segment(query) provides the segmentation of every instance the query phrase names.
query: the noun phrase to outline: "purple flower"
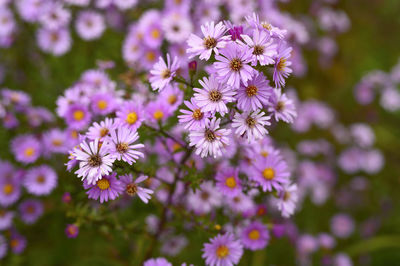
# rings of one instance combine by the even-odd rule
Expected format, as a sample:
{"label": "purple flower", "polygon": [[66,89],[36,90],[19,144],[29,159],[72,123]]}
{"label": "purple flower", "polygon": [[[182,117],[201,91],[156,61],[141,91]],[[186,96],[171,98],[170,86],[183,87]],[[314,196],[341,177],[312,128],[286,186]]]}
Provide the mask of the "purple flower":
{"label": "purple flower", "polygon": [[291,56],[292,48],[293,47],[288,46],[286,42],[282,41],[281,41],[278,46],[277,54],[275,58],[274,57],[275,63],[275,64],[273,76],[273,82],[274,80],[276,88],[283,87],[285,84],[285,80],[293,70],[290,67],[292,63],[288,61]]}
{"label": "purple flower", "polygon": [[270,106],[268,109],[269,112],[271,112],[275,119],[277,121],[281,120],[288,123],[293,123],[295,117],[296,119],[297,115],[297,114],[295,105],[293,101],[287,97],[285,93],[282,93],[280,89],[274,89],[274,93],[273,94],[270,98]]}
{"label": "purple flower", "polygon": [[201,26],[201,30],[203,34],[204,38],[202,39],[196,35],[191,34],[187,42],[190,48],[188,48],[186,52],[190,54],[189,58],[193,58],[194,56],[201,55],[198,57],[202,60],[207,60],[210,58],[213,51],[216,55],[220,54],[218,49],[224,48],[229,40],[230,40],[230,36],[224,36],[227,30],[223,23],[221,21],[215,26],[213,20],[212,22],[208,22],[204,25]]}
{"label": "purple flower", "polygon": [[6,240],[4,236],[2,235],[0,235],[0,259],[4,258],[7,254],[7,250],[8,248]]}
{"label": "purple flower", "polygon": [[24,181],[24,185],[28,192],[34,195],[40,196],[41,195],[46,195],[50,194],[53,189],[57,186],[57,174],[53,169],[46,165],[42,165],[30,169],[26,174]]}
{"label": "purple flower", "polygon": [[271,124],[269,121],[271,116],[265,116],[265,113],[259,110],[260,111],[250,112],[236,113],[232,121],[232,128],[236,128],[235,134],[239,136],[247,137],[248,143],[258,140],[263,139],[268,132],[265,126],[269,126]]}
{"label": "purple flower", "polygon": [[10,228],[13,224],[14,213],[13,211],[9,211],[1,209],[0,210],[0,231],[2,231]]}
{"label": "purple flower", "polygon": [[11,205],[16,202],[19,198],[21,193],[21,186],[19,181],[15,178],[10,178],[12,179],[6,178],[0,178],[0,205],[6,207]]}
{"label": "purple flower", "polygon": [[99,139],[101,141],[108,136],[110,136],[110,132],[115,129],[116,125],[115,127],[114,119],[109,118],[105,118],[105,120],[100,122],[101,123],[96,122],[95,121],[91,127],[90,126],[87,133],[86,134],[87,137],[91,140]]}
{"label": "purple flower", "polygon": [[151,258],[147,260],[144,262],[143,266],[172,266],[172,264],[166,259],[162,257],[157,257],[159,258]]}
{"label": "purple flower", "polygon": [[83,180],[86,178],[88,184],[94,185],[100,179],[105,175],[109,174],[112,170],[112,165],[115,160],[115,157],[111,155],[106,147],[103,147],[106,145],[99,145],[99,140],[95,139],[94,141],[89,142],[89,144],[85,141],[82,142],[79,147],[73,149],[72,155],[75,159],[79,161],[79,169],[75,173]]}
{"label": "purple flower", "polygon": [[241,186],[241,182],[238,175],[239,171],[237,168],[227,167],[221,167],[221,169],[217,171],[215,178],[217,182],[216,183],[216,187],[226,196],[230,197],[234,197],[239,193],[240,193],[242,188]]}
{"label": "purple flower", "polygon": [[114,111],[116,104],[114,99],[112,93],[108,92],[99,92],[92,96],[91,101],[91,108],[94,114],[106,115]]}
{"label": "purple flower", "polygon": [[205,259],[206,265],[211,266],[217,266],[238,264],[243,254],[243,247],[240,241],[234,239],[233,235],[229,233],[225,233],[227,234],[221,235],[220,234],[215,237],[210,239],[210,243],[204,243],[203,253],[202,257]]}
{"label": "purple flower", "polygon": [[74,129],[81,130],[85,128],[90,123],[91,119],[91,115],[87,107],[79,103],[74,103],[69,106],[66,112],[65,117],[67,123],[69,127]]}
{"label": "purple flower", "polygon": [[60,56],[64,54],[70,50],[72,41],[71,38],[70,33],[67,28],[50,29],[42,28],[37,31],[37,38],[38,46],[45,52],[51,53],[56,56]]}
{"label": "purple flower", "polygon": [[241,110],[246,111],[254,111],[263,108],[263,105],[268,105],[269,98],[272,93],[272,88],[269,84],[269,82],[262,73],[257,73],[252,79],[248,81],[248,85],[244,86],[243,84],[239,87],[237,95],[238,102],[238,106]]}
{"label": "purple flower", "polygon": [[256,221],[254,221],[243,229],[241,233],[241,243],[242,241],[244,247],[251,250],[259,250],[265,248],[269,240],[269,232],[266,226],[260,222]]}
{"label": "purple flower", "polygon": [[157,49],[161,46],[163,39],[163,33],[161,27],[161,19],[162,17],[159,11],[153,9],[144,13],[141,18],[139,24],[139,30],[144,33],[142,37],[145,45],[153,49]]}
{"label": "purple flower", "polygon": [[173,79],[176,75],[176,71],[177,71],[179,67],[179,63],[177,57],[174,58],[173,62],[171,62],[171,59],[169,54],[167,54],[167,62],[166,64],[162,57],[159,57],[159,61],[154,65],[152,70],[150,71],[151,75],[149,79],[150,82],[153,89],[154,90],[158,90],[160,91],[164,89]]}
{"label": "purple flower", "polygon": [[122,160],[130,164],[130,165],[134,162],[140,157],[144,157],[144,154],[136,150],[144,147],[144,144],[132,144],[139,138],[138,133],[128,128],[124,127],[119,127],[116,129],[111,131],[110,134],[111,136],[107,138],[107,146],[111,154],[118,160]]}
{"label": "purple flower", "polygon": [[282,30],[276,27],[272,26],[269,22],[265,21],[260,21],[259,16],[254,13],[253,14],[252,16],[248,16],[246,17],[246,21],[255,29],[261,30],[269,33],[271,36],[272,37],[280,39],[283,39],[286,33],[286,30]]}
{"label": "purple flower", "polygon": [[80,37],[85,40],[92,40],[100,38],[104,31],[106,27],[103,16],[100,13],[92,11],[81,11],[78,15],[77,19],[76,20],[76,30]]}
{"label": "purple flower", "polygon": [[159,100],[153,101],[148,103],[145,110],[146,115],[148,119],[149,120],[155,124],[157,124],[160,122],[165,122],[173,113],[173,107],[171,106],[167,103],[159,98],[157,99]]}
{"label": "purple flower", "polygon": [[65,233],[68,238],[76,238],[78,236],[79,232],[79,227],[77,225],[73,224],[67,224],[67,225],[65,229]]}
{"label": "purple flower", "polygon": [[35,162],[39,157],[41,153],[41,147],[39,142],[36,138],[31,135],[20,135],[13,139],[11,143],[11,148],[17,161],[21,162],[26,164]]}
{"label": "purple flower", "polygon": [[87,180],[85,181],[83,185],[85,189],[90,189],[86,193],[89,199],[93,199],[96,200],[100,198],[100,203],[106,202],[109,200],[114,200],[124,191],[124,187],[120,181],[116,179],[116,172],[109,175],[105,175],[99,179],[93,184],[89,184]]}
{"label": "purple flower", "polygon": [[68,149],[67,136],[65,132],[57,128],[54,128],[44,133],[42,140],[44,142],[45,152],[48,153],[66,153]]}
{"label": "purple flower", "polygon": [[116,122],[121,126],[126,126],[130,128],[131,130],[135,130],[140,127],[141,124],[144,119],[143,106],[139,105],[139,104],[132,101],[129,101],[124,103],[119,111],[116,112],[117,120]]}
{"label": "purple flower", "polygon": [[69,10],[63,7],[63,5],[59,3],[53,2],[49,2],[45,7],[43,13],[39,18],[39,20],[42,26],[49,29],[57,29],[61,27],[67,26],[70,20],[71,14]]}
{"label": "purple flower", "polygon": [[214,184],[210,181],[206,181],[201,184],[199,189],[194,192],[192,191],[188,194],[186,204],[187,202],[187,208],[194,211],[197,214],[204,214],[209,213],[212,209],[221,205],[221,194],[216,189]]}
{"label": "purple flower", "polygon": [[40,216],[42,216],[43,212],[43,207],[42,203],[38,200],[34,199],[29,199],[20,203],[19,208],[19,212],[22,220],[27,224],[31,224],[35,223]]}
{"label": "purple flower", "polygon": [[273,40],[268,32],[256,30],[253,31],[252,39],[247,35],[241,35],[242,38],[247,45],[251,48],[252,54],[252,66],[256,66],[258,61],[262,66],[271,64],[275,63],[273,58],[276,54],[277,45],[273,43]]}
{"label": "purple flower", "polygon": [[233,88],[238,89],[241,81],[246,87],[248,81],[256,74],[256,70],[252,68],[249,64],[252,59],[252,54],[251,50],[246,47],[241,46],[235,43],[229,43],[226,47],[221,50],[221,54],[215,57],[217,61],[213,65],[217,72],[218,78],[221,83],[226,84],[233,87]]}
{"label": "purple flower", "polygon": [[183,114],[179,115],[178,114],[179,122],[180,124],[184,124],[184,128],[190,130],[195,130],[200,128],[204,128],[206,125],[206,121],[211,117],[211,113],[207,112],[203,112],[197,104],[196,102],[197,101],[192,98],[190,102],[188,101],[184,101],[185,105],[189,108],[189,110],[183,109],[178,110]]}
{"label": "purple flower", "polygon": [[229,136],[232,130],[219,128],[220,120],[214,117],[212,120],[206,120],[206,128],[202,128],[189,132],[190,146],[196,146],[196,155],[201,155],[201,157],[205,157],[209,155],[213,156],[215,158],[221,156],[222,154],[221,150],[225,150],[225,146],[229,144]]}
{"label": "purple flower", "polygon": [[282,160],[280,156],[274,156],[272,154],[266,157],[259,157],[249,169],[251,173],[250,178],[259,183],[263,190],[264,191],[271,191],[274,189],[281,191],[283,187],[283,185],[289,183],[289,178],[290,174],[286,162]]}
{"label": "purple flower", "polygon": [[19,234],[15,232],[11,234],[10,241],[10,245],[11,249],[14,254],[20,254],[25,250],[26,246],[26,238]]}
{"label": "purple flower", "polygon": [[355,227],[354,221],[353,221],[352,217],[346,214],[341,213],[336,215],[331,219],[331,230],[333,234],[339,238],[346,238],[350,236],[353,232]]}
{"label": "purple flower", "polygon": [[203,112],[218,112],[222,115],[228,112],[228,107],[227,109],[226,103],[234,101],[235,99],[233,96],[235,95],[235,91],[231,88],[223,85],[224,84],[219,83],[215,76],[211,75],[208,79],[204,76],[203,80],[199,80],[199,83],[202,85],[203,89],[198,88],[194,88],[195,93],[194,98],[196,101],[197,105],[201,108]]}
{"label": "purple flower", "polygon": [[120,176],[120,180],[125,187],[124,188],[126,193],[131,196],[138,195],[138,196],[146,205],[151,197],[150,194],[154,194],[153,190],[145,188],[138,186],[138,184],[144,181],[149,177],[145,176],[139,176],[134,182],[131,174],[127,174],[127,175]]}
{"label": "purple flower", "polygon": [[287,218],[291,216],[295,211],[298,199],[298,189],[296,184],[284,184],[282,191],[278,194],[279,198],[278,199],[274,199],[274,203],[276,204],[278,209],[281,213],[283,217]]}

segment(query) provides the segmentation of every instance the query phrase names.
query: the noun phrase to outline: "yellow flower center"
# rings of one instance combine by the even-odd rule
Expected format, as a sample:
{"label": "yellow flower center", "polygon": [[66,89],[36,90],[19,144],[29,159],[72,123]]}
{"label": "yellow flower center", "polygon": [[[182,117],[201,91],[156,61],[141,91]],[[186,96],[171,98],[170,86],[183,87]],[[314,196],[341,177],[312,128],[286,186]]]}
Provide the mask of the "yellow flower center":
{"label": "yellow flower center", "polygon": [[70,133],[71,137],[75,139],[79,138],[78,137],[78,131],[74,130],[73,129]]}
{"label": "yellow flower center", "polygon": [[106,109],[108,105],[106,101],[105,100],[101,100],[97,102],[97,105],[100,110],[102,110]]}
{"label": "yellow flower center", "polygon": [[41,175],[37,177],[36,180],[38,183],[44,183],[45,181],[45,177]]}
{"label": "yellow flower center", "polygon": [[269,155],[267,151],[262,151],[261,154],[261,156],[266,157]]}
{"label": "yellow flower center", "polygon": [[6,184],[3,186],[3,190],[4,194],[8,195],[12,193],[14,190],[14,186],[11,184]]}
{"label": "yellow flower center", "polygon": [[77,121],[81,121],[84,117],[85,115],[83,111],[79,110],[75,111],[73,114],[73,118]]}
{"label": "yellow flower center", "polygon": [[182,146],[178,143],[174,143],[172,147],[173,152],[174,152],[180,149],[181,147]]}
{"label": "yellow flower center", "polygon": [[258,240],[260,238],[260,234],[258,230],[254,229],[253,230],[249,232],[248,237],[252,240]]}
{"label": "yellow flower center", "polygon": [[105,137],[109,132],[108,128],[102,128],[100,131],[100,135],[101,137]]}
{"label": "yellow flower center", "polygon": [[97,183],[98,188],[102,189],[100,190],[105,190],[109,188],[110,186],[110,184],[108,180],[104,178],[97,181]]}
{"label": "yellow flower center", "polygon": [[154,52],[150,51],[146,53],[146,59],[151,62],[152,62],[154,61],[156,56]]}
{"label": "yellow flower center", "polygon": [[216,251],[217,256],[220,258],[225,258],[228,254],[229,256],[229,249],[224,245],[222,245],[218,247]]}
{"label": "yellow flower center", "polygon": [[35,152],[33,148],[29,147],[25,149],[24,154],[26,157],[30,157],[34,155],[34,151]]}
{"label": "yellow flower center", "polygon": [[164,113],[160,110],[156,110],[158,111],[154,112],[153,117],[157,120],[159,120],[163,118],[164,117]]}
{"label": "yellow flower center", "polygon": [[136,112],[130,112],[127,116],[126,121],[127,123],[132,125],[133,124],[136,122],[138,117],[137,116]]}
{"label": "yellow flower center", "polygon": [[283,71],[285,69],[286,65],[286,59],[283,58],[282,57],[278,63],[277,68],[279,71]]}
{"label": "yellow flower center", "polygon": [[54,139],[52,142],[53,145],[57,147],[61,146],[63,142],[61,141],[63,140],[58,139]]}
{"label": "yellow flower center", "polygon": [[170,95],[168,98],[169,105],[170,104],[172,105],[176,103],[177,99],[176,95]]}
{"label": "yellow flower center", "polygon": [[152,38],[156,39],[160,38],[160,31],[157,29],[153,29],[151,32],[151,34]]}
{"label": "yellow flower center", "polygon": [[226,178],[225,182],[226,186],[228,186],[230,188],[235,188],[237,184],[236,185],[236,181],[234,177],[232,176],[227,178]]}
{"label": "yellow flower center", "polygon": [[275,175],[275,171],[271,168],[265,168],[263,172],[263,176],[265,179],[270,180],[274,179]]}
{"label": "yellow flower center", "polygon": [[19,243],[18,239],[12,239],[10,242],[10,246],[13,248],[17,247]]}
{"label": "yellow flower center", "polygon": [[291,196],[290,192],[286,191],[285,192],[283,197],[284,201],[286,201],[290,199],[290,194]]}

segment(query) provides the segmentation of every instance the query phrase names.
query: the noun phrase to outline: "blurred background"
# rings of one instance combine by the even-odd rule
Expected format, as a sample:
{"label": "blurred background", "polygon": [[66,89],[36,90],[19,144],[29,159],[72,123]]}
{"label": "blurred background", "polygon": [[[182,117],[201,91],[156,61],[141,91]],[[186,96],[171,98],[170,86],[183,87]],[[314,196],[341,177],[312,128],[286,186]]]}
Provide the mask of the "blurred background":
{"label": "blurred background", "polygon": [[[305,46],[302,53],[308,69],[302,77],[290,77],[287,82],[287,87],[295,88],[298,98],[302,101],[314,99],[324,102],[332,108],[343,125],[362,122],[370,125],[375,133],[375,145],[385,156],[385,165],[378,175],[363,175],[368,182],[368,188],[361,197],[358,193],[351,195],[351,201],[356,201],[363,197],[361,205],[344,210],[352,216],[359,232],[367,221],[377,221],[375,231],[366,237],[355,234],[340,242],[340,248],[352,258],[355,265],[398,265],[400,260],[400,197],[398,192],[400,179],[400,113],[384,111],[377,100],[367,105],[360,105],[354,96],[354,87],[372,70],[390,71],[397,63],[400,57],[400,0],[352,0],[335,3],[334,7],[347,13],[351,24],[348,31],[337,36],[337,52],[329,65],[321,66],[318,52]],[[116,66],[108,72],[116,80],[129,70],[122,57],[121,46],[125,38],[125,32],[108,28],[100,39],[90,42],[83,41],[72,31],[73,46],[69,52],[59,57],[43,53],[36,44],[35,26],[18,20],[19,29],[18,36],[11,48],[0,48],[0,61],[4,74],[0,87],[24,91],[30,94],[34,105],[47,107],[51,111],[55,110],[57,97],[77,80],[85,70],[95,68],[99,60],[114,61]],[[66,214],[69,210],[60,201],[65,190],[73,192],[80,188],[80,181],[58,164],[59,185],[51,197],[45,199],[46,214],[35,225],[21,230],[28,240],[28,247],[22,255],[10,255],[4,265],[136,265],[138,253],[143,252],[146,238],[137,237],[134,233],[128,237],[135,242],[128,245],[123,236],[109,234],[106,226],[94,224],[81,230],[78,239],[67,239],[64,235],[65,224],[70,221]],[[338,211],[336,200],[338,193],[321,205],[316,205],[308,197],[294,217],[294,222],[302,232],[313,234],[330,231],[330,220]],[[275,244],[265,250],[245,254],[240,265],[293,265],[296,260],[296,248],[287,238],[273,240]],[[301,140],[330,137],[326,131],[316,128],[303,133],[294,132],[288,125],[275,130],[272,136],[293,150]],[[196,231],[191,237],[195,240],[180,255],[178,261],[193,261],[193,257],[200,259],[198,249],[209,238]],[[9,150],[10,140],[17,134],[12,130],[0,126],[0,159],[14,160]],[[294,15],[309,14],[312,1],[303,0],[279,4],[280,9]],[[335,193],[354,176],[339,172]],[[122,219],[134,216],[143,218],[145,214],[144,207],[137,204],[133,213],[122,214]],[[142,4],[128,15],[133,22],[141,13]],[[63,155],[52,157],[50,162],[68,161]],[[130,245],[136,245],[136,253],[132,253]],[[313,260],[315,265],[319,264],[318,254]],[[151,4],[156,7],[161,4],[154,0]],[[204,263],[199,260],[198,265]]]}

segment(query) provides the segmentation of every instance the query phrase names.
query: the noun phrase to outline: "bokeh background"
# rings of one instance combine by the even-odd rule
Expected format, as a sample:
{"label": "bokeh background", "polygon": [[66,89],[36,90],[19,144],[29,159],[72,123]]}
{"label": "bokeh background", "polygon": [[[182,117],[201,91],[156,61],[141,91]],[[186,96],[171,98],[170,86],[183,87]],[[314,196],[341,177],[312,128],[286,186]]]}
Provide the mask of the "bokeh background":
{"label": "bokeh background", "polygon": [[[362,255],[368,254],[368,262],[372,265],[400,265],[400,198],[399,194],[400,176],[400,114],[386,112],[379,108],[377,103],[366,106],[360,106],[353,97],[353,88],[367,72],[376,69],[387,71],[396,64],[400,55],[400,0],[345,0],[335,5],[347,13],[352,24],[349,31],[337,37],[339,51],[331,66],[324,68],[318,63],[318,53],[305,50],[304,55],[308,65],[308,72],[303,78],[291,77],[288,81],[288,86],[296,88],[300,100],[315,99],[321,100],[331,105],[344,125],[356,122],[366,122],[372,126],[376,135],[376,146],[383,151],[386,161],[384,169],[376,176],[369,178],[371,189],[368,190],[368,205],[352,214],[355,220],[362,220],[368,217],[382,217],[381,225],[377,234],[366,241],[356,236],[340,243],[342,251],[347,251],[356,264],[363,264]],[[22,255],[11,255],[3,264],[10,265],[136,265],[143,252],[147,239],[133,232],[128,236],[110,234],[107,225],[93,223],[91,227],[84,227],[77,239],[67,239],[64,235],[65,224],[69,221],[67,215],[70,210],[66,209],[60,200],[65,190],[73,191],[80,188],[80,181],[70,173],[65,172],[59,163],[59,185],[51,197],[45,199],[46,213],[36,224],[21,232],[28,238],[28,247]],[[95,67],[97,60],[113,60],[117,66],[110,71],[114,79],[118,79],[121,73],[129,71],[121,56],[121,44],[125,36],[123,32],[107,29],[103,37],[97,41],[85,42],[73,35],[74,44],[70,52],[61,57],[55,57],[41,52],[35,42],[35,27],[20,20],[20,34],[14,45],[8,49],[0,49],[0,60],[6,71],[4,79],[0,86],[25,91],[31,95],[33,104],[47,107],[51,110],[55,110],[57,97],[77,80],[83,71]],[[253,252],[245,255],[241,261],[241,265],[295,265],[295,247],[286,239],[280,239],[264,251]],[[294,216],[295,223],[303,230],[312,234],[329,230],[329,219],[335,211],[332,199],[319,207],[306,200],[301,211]],[[275,138],[293,148],[300,138],[309,138],[323,136],[324,132],[313,130],[305,134],[297,134],[288,127],[283,127],[273,133]],[[203,242],[209,239],[200,230],[191,235],[192,240],[179,257],[179,261],[193,261],[193,257],[198,257]],[[15,136],[15,132],[0,127],[0,159],[12,159],[9,149],[9,141]],[[293,14],[307,13],[311,1],[293,1],[281,5],[281,8]],[[143,220],[145,213],[142,206],[136,204],[119,217],[123,221],[136,217]],[[62,156],[55,156],[50,160],[56,162],[67,160]],[[140,9],[131,13],[132,20],[138,17]],[[349,177],[343,174],[338,180],[345,183]],[[137,247],[133,253],[131,244]]]}

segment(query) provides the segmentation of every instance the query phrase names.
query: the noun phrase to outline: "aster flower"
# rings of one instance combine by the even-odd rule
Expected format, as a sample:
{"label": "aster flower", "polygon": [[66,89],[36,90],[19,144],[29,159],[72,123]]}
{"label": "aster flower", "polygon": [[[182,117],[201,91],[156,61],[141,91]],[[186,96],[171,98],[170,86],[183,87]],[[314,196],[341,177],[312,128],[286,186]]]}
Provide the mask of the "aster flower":
{"label": "aster flower", "polygon": [[32,163],[36,161],[40,156],[41,152],[41,147],[39,142],[34,136],[30,135],[21,135],[14,138],[11,142],[11,149],[17,161],[27,164],[28,163]]}
{"label": "aster flower", "polygon": [[154,191],[150,189],[144,188],[137,185],[145,180],[149,177],[143,175],[138,177],[134,182],[133,180],[133,176],[130,174],[125,174],[127,175],[120,176],[120,180],[122,183],[124,187],[125,191],[128,195],[133,196],[138,195],[138,196],[146,205],[151,197],[150,195],[154,193]]}
{"label": "aster flower", "polygon": [[171,43],[181,43],[185,41],[191,33],[193,29],[193,25],[191,19],[187,15],[183,15],[183,13],[172,11],[163,16],[162,21],[162,27],[165,34],[165,39]]}
{"label": "aster flower", "polygon": [[95,140],[88,143],[83,140],[79,147],[73,149],[72,155],[79,163],[79,169],[75,172],[82,180],[86,179],[88,184],[94,185],[100,179],[105,175],[109,174],[112,170],[112,165],[115,160],[115,157],[111,155],[105,145],[99,145],[99,139],[95,139]]}
{"label": "aster flower", "polygon": [[286,42],[282,41],[281,41],[278,46],[277,54],[275,58],[274,57],[275,63],[275,64],[273,76],[273,81],[275,82],[275,86],[278,88],[283,87],[285,84],[285,79],[290,75],[288,74],[292,73],[292,68],[288,68],[293,64],[289,60],[291,56],[292,49]]}
{"label": "aster flower", "polygon": [[145,111],[147,119],[149,120],[155,124],[157,124],[160,122],[165,122],[173,113],[173,107],[171,106],[167,103],[159,98],[155,101],[149,102],[146,107]]}
{"label": "aster flower", "polygon": [[0,209],[0,231],[2,231],[8,229],[13,225],[13,221],[14,215],[15,215],[13,211],[9,211],[2,209]]}
{"label": "aster flower", "polygon": [[145,261],[143,265],[144,266],[172,266],[172,264],[166,259],[162,257],[157,257],[159,258],[151,258]]}
{"label": "aster flower", "polygon": [[193,97],[190,102],[188,101],[184,101],[185,105],[190,109],[188,110],[184,109],[180,109],[181,115],[178,115],[179,122],[180,124],[184,124],[184,128],[189,130],[193,130],[201,128],[204,128],[206,124],[206,121],[211,117],[211,113],[207,112],[203,112],[197,104],[195,99]]}
{"label": "aster flower", "polygon": [[153,9],[144,13],[141,18],[139,24],[139,30],[143,33],[142,37],[143,41],[146,45],[147,46],[153,49],[157,49],[161,46],[163,39],[163,32],[161,28],[161,20],[162,16],[159,11]]}
{"label": "aster flower", "polygon": [[176,75],[176,71],[177,71],[179,67],[179,63],[177,57],[174,58],[173,62],[171,62],[171,59],[169,54],[167,54],[167,62],[166,64],[162,57],[159,57],[159,61],[154,65],[152,70],[150,71],[151,75],[149,79],[150,82],[153,89],[154,90],[158,90],[160,91],[164,89],[173,79]]}
{"label": "aster flower", "polygon": [[296,108],[294,102],[290,99],[289,99],[285,93],[282,93],[280,89],[274,89],[274,93],[273,94],[270,98],[270,106],[268,109],[269,112],[271,112],[275,119],[277,121],[281,120],[288,123],[293,123],[294,120],[297,116]]}
{"label": "aster flower", "polygon": [[272,191],[273,188],[279,191],[283,190],[283,185],[289,183],[289,178],[290,174],[286,162],[279,157],[270,155],[270,156],[258,158],[252,165],[250,170],[252,174],[250,175],[251,179],[259,183],[263,190],[264,191]]}
{"label": "aster flower", "polygon": [[12,179],[6,178],[0,178],[0,205],[6,207],[11,205],[16,202],[19,198],[21,194],[21,186],[19,181],[15,178],[10,178]]}
{"label": "aster flower", "polygon": [[46,165],[42,165],[30,169],[26,174],[24,181],[24,185],[28,192],[34,195],[40,196],[41,195],[46,195],[50,194],[53,189],[57,186],[57,174],[53,169]]}
{"label": "aster flower", "polygon": [[90,126],[87,133],[86,134],[87,137],[91,140],[99,139],[101,141],[108,136],[109,136],[111,131],[115,129],[115,124],[114,119],[106,117],[105,120],[100,122],[101,123],[96,122],[95,121],[91,127]]}
{"label": "aster flower", "polygon": [[233,96],[235,95],[235,91],[231,88],[222,84],[218,81],[214,75],[211,75],[208,79],[204,76],[203,80],[199,80],[199,83],[202,85],[203,89],[198,88],[194,88],[195,93],[194,98],[197,104],[203,112],[218,112],[222,115],[228,112],[228,107],[227,109],[226,103],[234,101],[235,99]]}
{"label": "aster flower", "polygon": [[282,216],[286,218],[290,217],[294,212],[297,204],[298,198],[298,192],[297,185],[295,184],[285,184],[282,190],[279,194],[279,198],[274,200],[274,201],[277,206],[279,211],[281,211]]}
{"label": "aster flower", "polygon": [[214,68],[215,67],[218,78],[221,83],[226,84],[236,89],[239,88],[241,81],[246,87],[248,81],[258,72],[249,65],[252,59],[252,54],[251,50],[235,43],[229,43],[226,47],[221,50],[220,54],[214,58],[218,61],[213,64]]}
{"label": "aster flower", "polygon": [[271,116],[265,116],[265,113],[259,110],[254,112],[243,112],[242,114],[238,113],[235,114],[232,125],[232,128],[236,128],[235,134],[239,136],[246,136],[249,143],[255,140],[262,139],[268,132],[265,126],[269,126],[270,124],[269,120]]}
{"label": "aster flower", "polygon": [[220,54],[218,49],[224,48],[229,40],[230,40],[230,36],[224,36],[227,30],[224,24],[220,21],[216,26],[212,20],[212,22],[208,22],[201,26],[201,30],[203,34],[203,39],[194,34],[191,34],[187,42],[190,48],[188,48],[186,52],[190,54],[189,58],[194,58],[192,57],[199,55],[200,60],[207,60],[210,58],[213,51],[216,55]]}
{"label": "aster flower", "polygon": [[218,266],[222,265],[226,266],[231,265],[238,264],[243,254],[243,247],[239,240],[235,240],[233,234],[227,233],[223,235],[220,234],[215,237],[210,239],[210,243],[205,243],[203,250],[202,248],[203,254],[202,256],[205,260],[206,265],[211,266]]}
{"label": "aster flower", "polygon": [[65,116],[66,122],[70,128],[81,130],[83,129],[90,123],[91,119],[91,115],[87,107],[88,106],[83,105],[79,103],[74,103],[69,106],[66,112]]}
{"label": "aster flower", "polygon": [[0,259],[4,258],[7,254],[8,247],[7,245],[6,238],[2,235],[0,235]]}
{"label": "aster flower", "polygon": [[199,189],[194,192],[192,191],[188,194],[186,204],[187,202],[187,208],[194,211],[197,214],[204,214],[209,213],[212,209],[221,205],[221,195],[216,189],[214,185],[211,181],[206,181],[201,184]]}
{"label": "aster flower", "polygon": [[116,113],[117,119],[116,123],[120,126],[125,126],[129,127],[133,131],[140,127],[141,124],[144,119],[144,116],[143,107],[137,103],[136,103],[132,101],[128,101],[130,102],[125,102],[121,107]]}
{"label": "aster flower", "polygon": [[10,243],[11,251],[15,254],[20,254],[25,250],[26,246],[26,238],[18,233],[17,232],[13,232],[10,238]]}
{"label": "aster flower", "polygon": [[272,37],[280,39],[283,39],[287,31],[286,30],[282,30],[277,27],[275,27],[268,22],[266,21],[260,21],[260,19],[258,15],[254,13],[253,12],[252,16],[248,16],[245,18],[248,23],[249,24],[250,24],[252,28],[268,32],[271,36]]}
{"label": "aster flower", "polygon": [[268,104],[269,98],[273,90],[265,76],[261,73],[257,73],[252,79],[248,81],[248,85],[246,86],[242,84],[239,88],[237,93],[238,107],[239,108],[244,111],[254,111],[258,109],[262,109],[264,105]]}
{"label": "aster flower", "polygon": [[223,150],[225,146],[229,144],[229,135],[232,131],[229,129],[223,129],[219,128],[220,120],[214,117],[212,120],[206,120],[206,128],[202,128],[189,132],[190,146],[196,146],[196,155],[201,155],[201,157],[205,157],[209,155],[213,156],[215,158],[221,156],[222,154],[221,150]]}
{"label": "aster flower", "polygon": [[20,218],[21,216],[22,221],[26,223],[27,224],[31,224],[35,223],[40,216],[42,216],[44,210],[43,205],[39,200],[33,199],[29,199],[20,203],[19,208]]}
{"label": "aster flower", "polygon": [[44,133],[43,136],[42,140],[44,143],[46,153],[47,152],[60,153],[64,153],[67,151],[68,147],[67,140],[67,136],[65,132],[59,129],[55,128],[52,129]]}
{"label": "aster flower", "polygon": [[57,29],[65,26],[69,23],[71,15],[69,10],[65,8],[64,8],[62,4],[58,3],[49,2],[45,8],[45,10],[41,16],[40,15],[39,20],[42,26],[47,28],[50,29]]}
{"label": "aster flower", "polygon": [[93,199],[96,200],[100,198],[100,203],[106,202],[109,200],[114,200],[122,193],[124,189],[122,184],[116,177],[116,173],[112,173],[109,175],[104,175],[94,183],[90,184],[86,179],[83,185],[85,189],[90,189],[86,193],[89,199]]}
{"label": "aster flower", "polygon": [[63,55],[69,51],[71,47],[71,38],[69,30],[65,28],[50,29],[42,28],[37,31],[37,37],[38,47],[45,52],[50,53],[56,56],[60,56]]}
{"label": "aster flower", "polygon": [[271,64],[275,63],[273,57],[275,56],[276,52],[277,45],[273,43],[273,39],[271,37],[268,33],[264,31],[260,31],[256,28],[253,32],[252,38],[247,35],[241,35],[241,37],[246,44],[251,48],[252,54],[252,65],[256,67],[257,63],[258,61],[262,66]]}
{"label": "aster flower", "polygon": [[110,154],[111,154],[118,160],[122,160],[130,164],[130,165],[134,162],[140,157],[144,157],[144,154],[136,150],[144,147],[144,144],[132,144],[139,138],[138,133],[126,127],[118,127],[118,128],[110,132],[110,137],[107,138],[107,146],[109,150]]}
{"label": "aster flower", "polygon": [[92,40],[100,38],[104,31],[106,27],[103,16],[100,13],[92,11],[81,11],[78,15],[77,19],[76,20],[76,30],[80,37],[85,40]]}
{"label": "aster flower", "polygon": [[239,193],[240,193],[242,188],[241,186],[241,182],[238,175],[239,171],[237,168],[227,167],[223,167],[222,169],[218,170],[216,175],[215,178],[217,182],[216,183],[217,188],[221,191],[222,194],[229,197],[234,197]]}
{"label": "aster flower", "polygon": [[348,215],[343,213],[339,213],[332,217],[331,222],[331,230],[334,235],[339,238],[347,238],[354,232],[355,226],[354,222],[352,217]]}
{"label": "aster flower", "polygon": [[79,227],[77,225],[73,224],[67,224],[67,225],[65,229],[65,233],[68,238],[76,238],[78,236],[79,232]]}
{"label": "aster flower", "polygon": [[254,221],[243,229],[241,233],[241,241],[243,244],[245,248],[252,250],[257,250],[264,249],[266,246],[269,240],[269,234],[268,230],[266,226],[260,222],[256,221]]}
{"label": "aster flower", "polygon": [[94,114],[106,115],[114,111],[116,104],[115,100],[111,92],[99,92],[92,96],[91,101],[91,110],[92,108]]}

